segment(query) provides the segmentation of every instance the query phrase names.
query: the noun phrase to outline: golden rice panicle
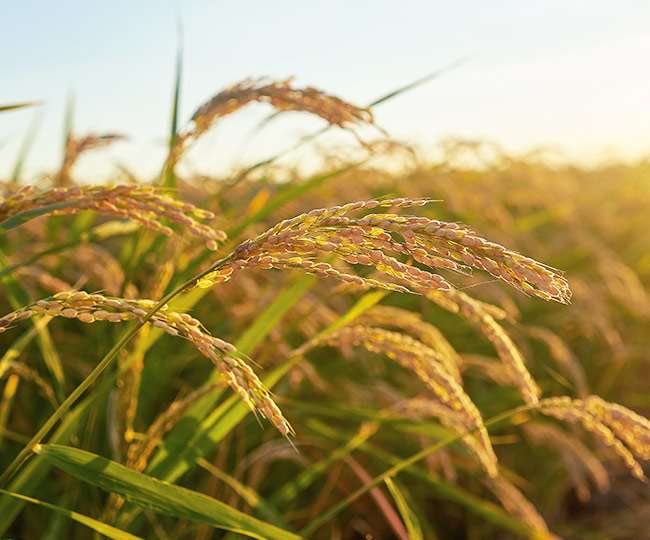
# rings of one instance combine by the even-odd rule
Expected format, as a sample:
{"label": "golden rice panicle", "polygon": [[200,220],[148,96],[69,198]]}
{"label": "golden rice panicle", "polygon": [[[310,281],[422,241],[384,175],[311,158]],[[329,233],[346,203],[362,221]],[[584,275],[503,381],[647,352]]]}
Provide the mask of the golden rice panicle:
{"label": "golden rice panicle", "polygon": [[191,123],[179,133],[176,143],[169,156],[169,164],[177,163],[183,155],[194,142],[215,125],[218,120],[233,113],[254,102],[270,104],[278,113],[294,111],[308,113],[319,117],[331,125],[350,130],[354,126],[375,125],[373,115],[369,109],[355,106],[339,98],[312,87],[298,88],[292,85],[292,79],[274,81],[267,78],[248,78],[224,89],[198,107],[191,117]]}
{"label": "golden rice panicle", "polygon": [[[645,480],[645,476],[642,468],[636,458],[647,459],[647,449],[644,445],[647,441],[647,432],[642,423],[634,420],[635,414],[625,410],[632,415],[624,415],[630,418],[629,426],[635,426],[637,430],[625,434],[615,432],[606,422],[611,418],[606,410],[614,405],[607,403],[608,407],[601,406],[599,398],[592,400],[573,399],[565,396],[544,399],[540,403],[540,411],[545,414],[567,422],[580,424],[584,429],[591,433],[601,442],[619,456],[633,476],[641,480]],[[621,426],[616,426],[619,431]]]}
{"label": "golden rice panicle", "polygon": [[[150,324],[168,334],[186,339],[205,356],[210,359],[231,387],[252,410],[259,413],[266,418],[285,436],[292,434],[293,430],[271,397],[270,393],[241,356],[233,345],[209,334],[196,319],[185,313],[168,312],[166,306],[149,320]],[[0,319],[0,334],[17,322],[39,314],[55,317],[62,317],[74,319],[90,324],[99,321],[119,323],[131,320],[142,320],[156,303],[151,300],[117,298],[80,292],[63,292],[6,315]]]}
{"label": "golden rice panicle", "polygon": [[[346,263],[373,267],[388,278],[379,282],[387,284],[397,281],[412,292],[435,290],[449,291],[453,288],[443,277],[398,259],[414,259],[431,267],[463,272],[470,267],[486,269],[494,274],[496,267],[510,284],[548,300],[567,301],[570,294],[566,281],[556,272],[533,261],[503,249],[499,250],[483,241],[464,242],[463,247],[467,255],[464,259],[450,250],[441,251],[435,243],[430,242],[414,248],[418,236],[435,236],[440,230],[444,241],[448,240],[445,231],[464,230],[461,226],[420,217],[391,214],[372,214],[358,219],[349,217],[349,213],[381,207],[406,208],[425,205],[432,200],[399,198],[383,200],[365,200],[334,207],[317,209],[280,222],[254,239],[242,242],[232,254],[238,268],[249,267],[282,268],[298,266],[318,270],[312,261],[320,256],[333,254]],[[484,260],[486,250],[501,262],[490,267]],[[201,286],[209,286],[211,281],[218,282],[220,277],[208,275],[201,281]],[[323,271],[331,270],[322,266]]]}
{"label": "golden rice panicle", "polygon": [[320,117],[332,125],[346,127],[356,124],[371,124],[375,122],[369,109],[357,107],[339,98],[312,87],[298,88],[292,85],[292,79],[274,81],[264,78],[257,79],[247,79],[226,88],[207,101],[196,110],[191,119],[194,123],[197,130],[205,130],[214,123],[217,119],[232,113],[254,101],[268,103],[280,112],[293,111],[307,112]]}
{"label": "golden rice panicle", "polygon": [[126,138],[123,134],[108,133],[106,134],[90,134],[80,137],[71,136],[66,140],[63,163],[59,171],[57,180],[60,185],[68,185],[72,182],[71,175],[72,170],[81,155],[88,151],[103,148]]}
{"label": "golden rice panicle", "polygon": [[491,474],[496,474],[497,459],[492,448],[489,437],[480,412],[459,383],[448,373],[440,359],[440,354],[418,341],[404,334],[360,325],[355,325],[342,328],[313,341],[310,346],[325,345],[340,347],[360,346],[371,352],[384,355],[415,374],[434,394],[439,400],[462,418],[465,429],[477,430],[477,435],[483,448],[484,455],[489,457],[484,461]]}
{"label": "golden rice panicle", "polygon": [[[425,398],[413,398],[400,403],[394,408],[398,413],[417,418],[428,417],[432,416],[438,418],[443,425],[450,428],[459,433],[462,433],[468,430],[467,422],[463,415],[440,402]],[[497,474],[496,459],[491,447],[487,448],[481,438],[471,433],[463,436],[462,441],[465,445],[478,459],[487,474],[493,476]]]}
{"label": "golden rice panicle", "polygon": [[506,510],[521,520],[535,530],[537,534],[535,538],[553,539],[558,540],[560,539],[551,533],[546,522],[532,503],[523,495],[519,489],[503,476],[500,475],[495,477],[489,477],[484,480],[486,485],[501,503]]}
{"label": "golden rice panicle", "polygon": [[450,291],[430,291],[426,293],[427,298],[447,310],[458,314],[475,326],[491,342],[499,357],[510,373],[511,382],[517,386],[524,400],[530,404],[537,404],[541,392],[538,386],[527,369],[521,353],[504,329],[484,307],[484,304],[477,301],[461,291],[452,290]]}
{"label": "golden rice panicle", "polygon": [[419,314],[402,308],[381,305],[377,305],[370,309],[361,317],[360,322],[370,326],[392,328],[398,329],[409,334],[440,354],[440,360],[451,375],[460,383],[461,379],[459,367],[462,363],[462,359],[439,329],[422,319]]}
{"label": "golden rice panicle", "polygon": [[424,257],[421,262],[427,265],[426,257],[431,256],[461,264],[468,268],[480,269],[524,292],[548,300],[553,300],[563,303],[569,303],[571,293],[568,282],[559,271],[483,238],[477,235],[464,225],[440,221],[422,217],[404,216],[392,214],[373,214],[357,220],[357,225],[378,227],[385,230],[406,235],[406,244],[411,250],[414,257]]}
{"label": "golden rice panicle", "polygon": [[597,396],[592,395],[584,400],[585,409],[591,414],[606,424],[616,435],[620,439],[640,458],[644,460],[650,460],[650,420],[621,405],[608,402]]}
{"label": "golden rice panicle", "polygon": [[51,207],[47,213],[53,215],[75,214],[84,210],[90,210],[106,215],[134,221],[145,227],[168,236],[174,235],[174,231],[163,223],[165,219],[188,230],[190,234],[203,240],[209,249],[217,249],[219,244],[226,239],[226,233],[198,221],[215,218],[212,213],[185,202],[177,200],[151,186],[133,185],[119,185],[115,186],[78,186],[67,188],[55,188],[50,190],[37,192],[32,188],[22,189],[0,202],[0,221],[4,221],[11,217],[26,211]]}
{"label": "golden rice panicle", "polygon": [[591,495],[587,477],[589,477],[600,493],[607,492],[610,486],[608,473],[603,465],[591,451],[576,437],[571,435],[557,427],[548,423],[532,422],[523,426],[526,436],[537,445],[543,444],[558,451],[565,465],[566,470],[576,490],[578,498],[582,501],[588,501]]}

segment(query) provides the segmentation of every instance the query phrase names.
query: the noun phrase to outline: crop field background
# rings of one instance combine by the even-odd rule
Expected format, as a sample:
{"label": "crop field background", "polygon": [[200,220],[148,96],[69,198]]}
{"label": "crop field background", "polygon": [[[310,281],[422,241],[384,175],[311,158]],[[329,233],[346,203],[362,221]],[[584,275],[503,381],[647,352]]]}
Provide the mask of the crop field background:
{"label": "crop field background", "polygon": [[[425,152],[392,136],[377,120],[376,110],[461,69],[461,61],[392,89],[361,106],[334,92],[285,78],[253,77],[225,86],[184,116],[180,111],[186,53],[179,47],[174,78],[164,156],[152,177],[119,165],[100,183],[84,177],[80,163],[128,140],[123,132],[82,132],[75,127],[75,97],[67,101],[60,166],[40,175],[24,170],[37,132],[28,117],[41,103],[0,101],[0,124],[8,117],[25,119],[21,142],[0,190],[0,538],[33,539],[139,538],[156,539],[533,539],[650,540],[650,355],[650,160],[642,158],[587,165],[570,162],[547,150],[517,154],[490,142],[449,138]],[[251,136],[297,115],[312,118],[317,129],[298,135],[286,149],[222,173],[206,174],[191,166],[196,147],[210,147],[210,134],[226,130],[251,108],[267,115]],[[286,158],[307,148],[317,165],[307,168]],[[335,145],[318,144],[331,133],[342,135]]]}

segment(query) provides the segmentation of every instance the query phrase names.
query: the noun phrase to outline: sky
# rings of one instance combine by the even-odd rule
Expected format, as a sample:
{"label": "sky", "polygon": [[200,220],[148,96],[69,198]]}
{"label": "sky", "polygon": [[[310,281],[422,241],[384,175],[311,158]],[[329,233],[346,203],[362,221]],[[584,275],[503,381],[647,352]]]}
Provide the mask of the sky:
{"label": "sky", "polygon": [[[104,178],[120,164],[143,176],[156,174],[163,159],[173,87],[177,19],[183,22],[185,59],[180,117],[186,121],[198,105],[225,86],[249,76],[296,77],[297,85],[312,85],[360,105],[464,56],[469,60],[443,76],[376,109],[377,122],[394,137],[427,149],[447,137],[491,140],[516,153],[544,146],[559,150],[569,158],[588,164],[616,158],[635,159],[650,153],[650,4],[647,0],[522,2],[518,0],[475,1],[330,0],[326,2],[179,0],[114,0],[110,2],[24,0],[4,3],[1,65],[0,104],[35,99],[43,102],[39,108],[0,115],[0,178],[11,172],[22,139],[35,121],[38,133],[26,164],[26,177],[54,169],[60,164],[66,99],[73,95],[75,133],[121,132],[130,139],[82,159],[75,171],[76,178],[90,182]],[[322,124],[299,114],[286,115],[251,139],[252,130],[269,111],[262,106],[236,114],[219,125],[189,158],[185,166],[200,173],[218,173],[274,153]]]}

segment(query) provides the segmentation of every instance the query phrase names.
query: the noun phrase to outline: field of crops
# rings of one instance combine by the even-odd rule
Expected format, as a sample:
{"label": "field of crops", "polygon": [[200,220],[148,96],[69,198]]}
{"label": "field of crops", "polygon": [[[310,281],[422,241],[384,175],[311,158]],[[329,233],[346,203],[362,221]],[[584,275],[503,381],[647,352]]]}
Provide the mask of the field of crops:
{"label": "field of crops", "polygon": [[[108,184],[96,185],[74,172],[79,159],[118,140],[121,135],[68,131],[60,169],[38,179],[22,175],[24,152],[17,157],[13,177],[2,181],[0,216],[0,538],[295,539],[650,539],[650,491],[644,477],[650,457],[650,294],[650,161],[586,168],[568,165],[542,153],[514,157],[487,143],[447,141],[433,158],[390,139],[372,117],[374,106],[359,107],[323,91],[285,81],[249,79],[220,91],[187,119],[179,119],[174,105],[166,160],[156,178],[138,178],[125,169]],[[280,123],[285,115],[311,115],[322,120],[322,131],[295,143],[302,146],[326,130],[352,132],[353,147],[327,155],[321,172],[308,176],[277,162],[278,155],[222,178],[183,175],[182,161],[194,144],[224,119],[250,106],[265,107]],[[408,99],[408,86],[384,97]],[[1,114],[23,114],[7,104]]]}

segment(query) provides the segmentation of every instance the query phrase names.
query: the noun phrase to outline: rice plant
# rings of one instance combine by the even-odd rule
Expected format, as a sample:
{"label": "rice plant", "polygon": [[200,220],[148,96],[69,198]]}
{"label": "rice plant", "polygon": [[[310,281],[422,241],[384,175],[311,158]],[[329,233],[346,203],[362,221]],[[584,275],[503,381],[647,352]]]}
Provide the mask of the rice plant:
{"label": "rice plant", "polygon": [[[16,178],[4,182],[0,208],[0,277],[2,281],[0,328],[0,536],[27,538],[401,538],[605,538],[629,538],[600,523],[597,502],[626,496],[626,507],[611,509],[622,522],[650,505],[645,479],[650,452],[650,430],[646,356],[650,268],[648,237],[649,169],[647,163],[590,171],[508,156],[495,147],[479,168],[467,165],[487,147],[453,140],[445,144],[443,161],[407,160],[399,173],[376,165],[399,145],[376,124],[371,107],[360,107],[313,87],[296,87],[291,80],[246,79],[215,94],[181,126],[175,104],[168,152],[157,179],[116,178],[111,185],[87,185],[73,167],[82,153],[111,144],[122,135],[67,135],[61,169],[35,183]],[[274,114],[310,113],[330,128],[350,131],[363,158],[306,178],[275,164],[275,157],[224,178],[197,178],[181,173],[183,158],[191,146],[224,118],[253,103],[270,107]],[[387,100],[413,85],[388,94]]]}

